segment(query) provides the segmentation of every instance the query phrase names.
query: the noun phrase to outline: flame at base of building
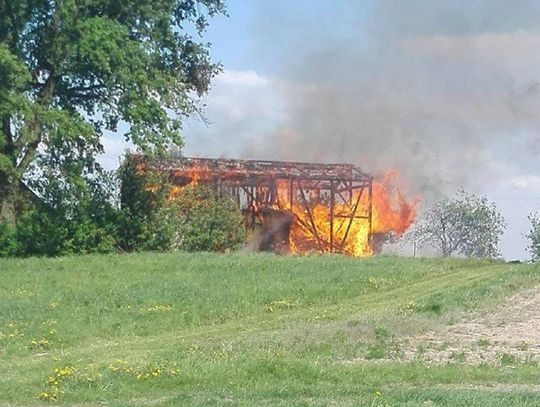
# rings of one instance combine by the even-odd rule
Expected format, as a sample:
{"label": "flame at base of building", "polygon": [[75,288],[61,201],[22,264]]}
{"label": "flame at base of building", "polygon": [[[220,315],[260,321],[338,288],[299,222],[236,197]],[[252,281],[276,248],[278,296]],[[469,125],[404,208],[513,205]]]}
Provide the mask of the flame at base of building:
{"label": "flame at base of building", "polygon": [[297,253],[320,252],[336,252],[358,257],[368,256],[379,251],[383,242],[390,236],[401,236],[414,221],[416,201],[410,203],[396,187],[396,175],[390,172],[379,181],[350,164],[322,164],[270,161],[231,160],[182,157],[149,164],[140,156],[132,156],[127,158],[138,160],[140,171],[156,170],[167,174],[173,186],[170,198],[174,198],[188,184],[210,184],[227,191],[243,211],[248,239],[253,249]]}
{"label": "flame at base of building", "polygon": [[318,190],[313,191],[306,199],[306,206],[303,198],[291,201],[286,198],[287,185],[278,186],[278,202],[273,208],[279,215],[268,216],[264,223],[263,230],[268,230],[268,235],[276,237],[273,244],[280,251],[288,251],[292,253],[323,252],[337,252],[359,257],[369,256],[380,251],[383,243],[400,236],[409,228],[414,221],[416,214],[415,210],[417,199],[409,202],[396,186],[398,176],[393,172],[389,172],[380,179],[373,180],[371,193],[364,194],[364,190],[352,192],[352,199],[334,199],[333,215],[330,196]]}

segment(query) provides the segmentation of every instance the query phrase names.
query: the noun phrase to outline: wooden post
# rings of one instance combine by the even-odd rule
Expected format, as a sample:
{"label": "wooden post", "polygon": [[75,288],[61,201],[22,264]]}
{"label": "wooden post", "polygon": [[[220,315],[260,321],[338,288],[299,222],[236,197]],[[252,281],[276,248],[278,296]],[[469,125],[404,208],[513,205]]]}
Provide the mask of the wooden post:
{"label": "wooden post", "polygon": [[332,253],[334,250],[334,218],[335,196],[335,188],[333,179],[330,183],[330,237],[329,235],[330,241],[330,252]]}
{"label": "wooden post", "polygon": [[354,205],[349,218],[349,222],[346,229],[345,233],[341,241],[340,246],[340,251],[343,251],[344,246],[346,241],[352,224],[356,215],[356,212],[362,196],[364,189],[363,187],[358,194],[358,196],[355,204]]}
{"label": "wooden post", "polygon": [[368,243],[371,248],[372,240],[373,216],[373,180],[369,180],[368,199],[368,220],[369,224],[368,235]]}
{"label": "wooden post", "polygon": [[294,200],[294,196],[293,181],[292,179],[293,178],[289,179],[289,200],[290,210],[293,211]]}
{"label": "wooden post", "polygon": [[299,182],[298,184],[299,190],[301,194],[302,199],[310,221],[312,229],[312,232],[317,241],[319,247],[322,252],[324,249],[315,223],[314,220],[312,213],[306,198],[305,195],[304,191]]}

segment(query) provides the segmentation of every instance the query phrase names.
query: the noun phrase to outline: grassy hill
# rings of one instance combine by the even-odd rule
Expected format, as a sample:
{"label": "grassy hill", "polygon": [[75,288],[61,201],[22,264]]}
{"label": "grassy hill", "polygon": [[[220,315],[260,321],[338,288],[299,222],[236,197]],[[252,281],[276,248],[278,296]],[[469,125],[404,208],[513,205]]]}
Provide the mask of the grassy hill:
{"label": "grassy hill", "polygon": [[[534,266],[481,261],[411,259],[380,257],[363,260],[332,256],[283,257],[261,254],[148,254],[72,257],[53,259],[0,260],[0,406],[52,405],[163,406],[324,406],[329,405],[350,406],[538,406],[540,370],[534,357],[515,357],[511,348],[484,361],[470,362],[465,351],[453,352],[444,362],[432,360],[417,339],[428,332],[439,332],[471,316],[489,314],[517,292],[533,288],[540,283],[540,270]],[[478,348],[489,346],[489,338],[478,340]],[[440,351],[447,345],[439,340]],[[520,355],[528,353],[524,345]]]}

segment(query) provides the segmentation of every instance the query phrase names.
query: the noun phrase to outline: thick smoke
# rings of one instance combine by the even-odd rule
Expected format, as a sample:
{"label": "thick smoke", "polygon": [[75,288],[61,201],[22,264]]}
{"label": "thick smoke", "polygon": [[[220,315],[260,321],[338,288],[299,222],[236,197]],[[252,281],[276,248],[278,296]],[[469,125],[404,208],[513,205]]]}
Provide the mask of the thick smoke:
{"label": "thick smoke", "polygon": [[516,164],[512,153],[523,157],[519,165],[533,165],[538,154],[538,139],[532,131],[540,121],[540,1],[475,1],[461,0],[429,1],[378,0],[370,2],[369,12],[357,1],[328,2],[328,15],[319,24],[307,10],[303,15],[301,5],[307,8],[308,2],[291,2],[295,17],[291,17],[288,7],[277,8],[266,1],[260,14],[259,38],[272,38],[275,70],[283,80],[278,87],[286,106],[283,123],[246,148],[245,157],[326,162],[353,162],[374,173],[392,169],[398,170],[412,191],[419,192],[428,197],[462,187],[471,187],[500,180],[508,167]]}

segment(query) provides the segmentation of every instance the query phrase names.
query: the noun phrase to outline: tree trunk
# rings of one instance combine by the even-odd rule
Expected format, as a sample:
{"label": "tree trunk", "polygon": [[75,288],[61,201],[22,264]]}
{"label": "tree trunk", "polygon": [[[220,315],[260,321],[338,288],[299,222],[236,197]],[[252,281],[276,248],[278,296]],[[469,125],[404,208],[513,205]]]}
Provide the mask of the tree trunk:
{"label": "tree trunk", "polygon": [[12,226],[15,226],[20,205],[22,200],[21,191],[18,181],[11,179],[4,174],[0,173],[0,223],[6,223]]}

